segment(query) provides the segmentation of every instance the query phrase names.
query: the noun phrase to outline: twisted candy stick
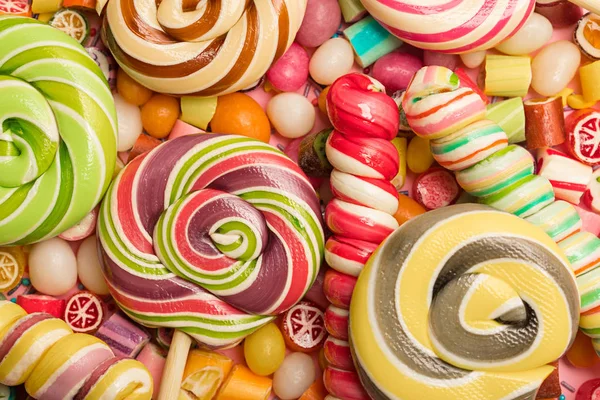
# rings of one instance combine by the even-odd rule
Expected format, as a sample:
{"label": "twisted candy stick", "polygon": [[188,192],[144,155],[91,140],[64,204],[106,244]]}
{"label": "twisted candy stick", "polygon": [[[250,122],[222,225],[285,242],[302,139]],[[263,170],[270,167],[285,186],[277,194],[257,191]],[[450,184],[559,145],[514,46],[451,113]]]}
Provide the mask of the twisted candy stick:
{"label": "twisted candy stick", "polygon": [[[359,274],[373,251],[399,225],[393,216],[398,207],[398,195],[395,187],[390,181],[397,175],[399,166],[398,153],[391,141],[398,132],[399,116],[395,102],[385,95],[385,91],[381,84],[365,75],[351,74],[341,77],[331,85],[327,98],[327,108],[330,119],[335,127],[326,144],[326,154],[334,169],[331,175],[330,183],[334,198],[327,206],[325,213],[326,221],[334,236],[328,239],[325,249],[325,259],[339,276],[326,278],[326,296],[338,306],[348,307],[348,301],[336,297],[336,290],[348,300],[351,293],[352,283]],[[339,316],[342,321],[330,321],[327,325],[329,332],[336,339],[330,340],[326,356],[331,365],[325,374],[325,383],[328,390],[337,397],[357,399],[366,397],[356,377],[348,348],[346,329],[348,314],[336,312],[337,308],[331,305],[326,320]]]}
{"label": "twisted candy stick", "polygon": [[86,334],[74,334],[66,323],[45,313],[33,313],[28,315],[20,306],[8,301],[0,301],[0,383],[8,385],[18,385],[24,383],[27,391],[32,397],[48,400],[62,400],[66,399],[91,400],[126,398],[145,400],[151,399],[153,383],[151,375],[141,363],[135,360],[115,356],[109,347],[99,339]]}
{"label": "twisted candy stick", "polygon": [[266,72],[270,65],[282,55],[292,43],[303,19],[307,0],[231,0],[199,1],[166,0],[158,3],[153,0],[112,0],[108,3],[103,31],[105,41],[119,64],[129,75],[152,90],[164,93],[214,96],[245,89],[259,80]]}
{"label": "twisted candy stick", "polygon": [[95,207],[102,197],[112,177],[116,154],[117,119],[112,97],[104,76],[96,64],[76,41],[62,32],[30,18],[0,16],[0,150],[0,245],[33,243],[56,235],[76,224]]}
{"label": "twisted candy stick", "polygon": [[[533,174],[534,170],[534,161],[532,156],[525,150],[517,146],[505,146],[501,149],[481,160],[477,157],[472,157],[473,162],[461,166],[462,170],[456,172],[457,180],[461,187],[474,196],[478,197],[480,202],[517,215],[540,227],[557,242],[567,256],[576,275],[581,295],[582,312],[580,325],[583,331],[596,341],[600,339],[600,289],[600,261],[595,255],[600,253],[600,239],[588,233],[578,233],[582,227],[581,219],[573,206],[568,203],[560,201],[556,202],[552,185],[547,178]],[[406,96],[403,105],[409,119],[414,118],[419,119],[418,115],[410,115],[416,109],[423,113],[426,106],[416,106],[423,101],[427,104],[441,104],[441,98],[450,86],[450,94],[459,89],[454,74],[446,68],[433,66],[421,69],[414,77],[406,92],[420,90],[419,96]],[[483,143],[473,140],[467,140],[464,147],[468,149],[467,153],[474,155],[481,154]],[[413,129],[417,135],[431,136],[433,130],[420,127],[430,128],[432,122],[428,125],[415,125]],[[440,141],[447,141],[448,136],[433,133],[438,139],[431,141],[432,148],[438,147]],[[441,118],[454,118],[455,110],[449,108],[441,114]],[[482,122],[472,123],[465,121],[468,129]],[[443,126],[439,129],[446,135],[451,132]],[[433,152],[436,158],[444,157],[443,153]],[[458,111],[464,115],[467,111]]]}
{"label": "twisted candy stick", "polygon": [[503,40],[512,35],[525,23],[534,10],[536,0],[440,0],[424,4],[417,0],[362,0],[363,4],[370,14],[379,21],[393,34],[416,47],[448,53],[465,53],[493,48]]}
{"label": "twisted candy stick", "polygon": [[375,253],[358,279],[351,306],[350,339],[361,379],[372,399],[402,399],[418,393],[421,398],[432,400],[452,399],[479,400],[514,399],[534,400],[539,386],[554,369],[546,364],[559,358],[573,342],[577,329],[579,306],[577,286],[567,260],[558,247],[542,230],[518,218],[486,206],[467,204],[435,210],[407,222],[392,234]]}
{"label": "twisted candy stick", "polygon": [[182,137],[165,143],[128,164],[112,184],[100,210],[98,229],[106,276],[111,293],[122,309],[135,320],[145,325],[179,328],[208,346],[221,347],[238,342],[247,335],[299,301],[317,276],[323,254],[324,238],[319,203],[313,188],[297,165],[273,147],[255,140],[233,135],[204,134]]}

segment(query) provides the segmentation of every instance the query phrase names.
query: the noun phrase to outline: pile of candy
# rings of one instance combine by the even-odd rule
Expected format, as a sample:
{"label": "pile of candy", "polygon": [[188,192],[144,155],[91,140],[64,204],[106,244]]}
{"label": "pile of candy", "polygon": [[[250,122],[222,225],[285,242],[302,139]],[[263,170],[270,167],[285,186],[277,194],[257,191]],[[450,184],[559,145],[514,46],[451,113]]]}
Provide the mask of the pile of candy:
{"label": "pile of candy", "polygon": [[592,400],[600,397],[600,8],[597,0],[462,0],[431,4],[408,0],[196,0],[191,2],[136,0],[0,0],[0,398],[209,400],[528,399]]}

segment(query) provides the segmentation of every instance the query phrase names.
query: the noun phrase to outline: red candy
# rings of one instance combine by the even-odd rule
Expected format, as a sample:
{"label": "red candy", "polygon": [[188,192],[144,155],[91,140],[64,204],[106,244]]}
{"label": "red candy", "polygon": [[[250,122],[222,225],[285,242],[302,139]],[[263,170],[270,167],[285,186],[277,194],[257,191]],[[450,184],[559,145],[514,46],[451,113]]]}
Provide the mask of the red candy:
{"label": "red candy", "polygon": [[101,300],[95,295],[89,292],[77,292],[68,300],[65,312],[64,313],[64,319],[74,332],[84,333],[88,333],[97,329],[100,325],[104,316],[104,312]]}
{"label": "red candy", "polygon": [[579,388],[576,395],[576,400],[600,400],[600,379],[594,379],[586,382],[582,385]]}
{"label": "red candy", "polygon": [[349,343],[346,341],[337,339],[333,337],[328,337],[324,344],[324,354],[328,364],[333,367],[348,371],[353,371],[355,370]]}
{"label": "red candy", "polygon": [[336,397],[346,400],[371,400],[363,388],[356,372],[352,371],[347,371],[329,366],[325,370],[323,378],[325,386],[329,393]]}
{"label": "red candy", "polygon": [[460,68],[455,68],[454,73],[460,78],[461,87],[466,87],[470,88],[475,92],[481,97],[485,104],[489,104],[490,102],[489,98],[484,92],[469,76],[464,69]]}
{"label": "red candy", "polygon": [[416,201],[429,210],[440,208],[453,204],[458,198],[460,194],[460,189],[453,174],[445,169],[437,167],[433,167],[428,170],[415,179],[413,186],[413,191]]}
{"label": "red candy", "polygon": [[357,278],[349,275],[338,272],[330,268],[325,275],[324,288],[324,292],[329,302],[338,307],[345,309],[349,309],[349,307],[353,291],[357,281]]}
{"label": "red candy", "polygon": [[600,112],[590,109],[583,109],[575,112],[568,116],[565,121],[567,136],[567,141],[568,149],[574,157],[583,163],[590,165],[595,165],[600,163]]}
{"label": "red candy", "polygon": [[325,326],[330,335],[343,340],[348,340],[348,319],[349,315],[348,311],[334,306],[330,305],[327,309],[325,313]]}
{"label": "red candy", "polygon": [[284,338],[287,347],[293,351],[309,353],[318,349],[325,339],[326,333],[324,322],[324,314],[314,303],[307,301],[302,301],[284,313],[281,322],[281,328]]}
{"label": "red candy", "polygon": [[306,294],[304,298],[306,300],[311,301],[321,308],[323,309],[327,307],[329,303],[324,294],[323,289],[324,280],[325,274],[325,268],[321,268],[321,269],[315,280],[313,284]]}
{"label": "red candy", "polygon": [[66,305],[65,299],[60,299],[45,295],[30,294],[28,295],[19,295],[17,298],[17,304],[23,308],[28,314],[40,312],[47,313],[57,318],[63,318]]}

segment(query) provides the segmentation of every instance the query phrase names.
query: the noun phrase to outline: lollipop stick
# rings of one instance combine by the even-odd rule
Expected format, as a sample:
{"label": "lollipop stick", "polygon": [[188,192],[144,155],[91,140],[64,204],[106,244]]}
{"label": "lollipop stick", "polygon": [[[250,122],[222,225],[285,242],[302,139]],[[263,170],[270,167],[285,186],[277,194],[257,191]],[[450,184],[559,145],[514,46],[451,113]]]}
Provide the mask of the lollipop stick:
{"label": "lollipop stick", "polygon": [[158,400],[172,400],[178,398],[184,370],[190,348],[193,340],[187,335],[179,330],[175,330],[172,340],[164,369],[159,393]]}

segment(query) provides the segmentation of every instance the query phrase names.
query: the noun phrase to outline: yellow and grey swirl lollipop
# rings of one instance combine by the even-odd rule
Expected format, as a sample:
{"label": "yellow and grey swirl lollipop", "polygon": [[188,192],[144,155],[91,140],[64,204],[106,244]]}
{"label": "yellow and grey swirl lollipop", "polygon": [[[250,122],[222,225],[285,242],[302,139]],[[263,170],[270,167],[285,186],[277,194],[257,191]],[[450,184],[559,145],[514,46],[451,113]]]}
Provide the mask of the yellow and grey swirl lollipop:
{"label": "yellow and grey swirl lollipop", "polygon": [[571,344],[577,331],[579,315],[579,296],[574,276],[566,258],[557,245],[539,228],[517,217],[482,205],[464,204],[435,210],[408,222],[388,237],[371,258],[358,280],[352,300],[350,314],[350,340],[361,381],[373,399],[484,400],[533,400],[540,385],[553,368],[547,364],[561,357]]}

